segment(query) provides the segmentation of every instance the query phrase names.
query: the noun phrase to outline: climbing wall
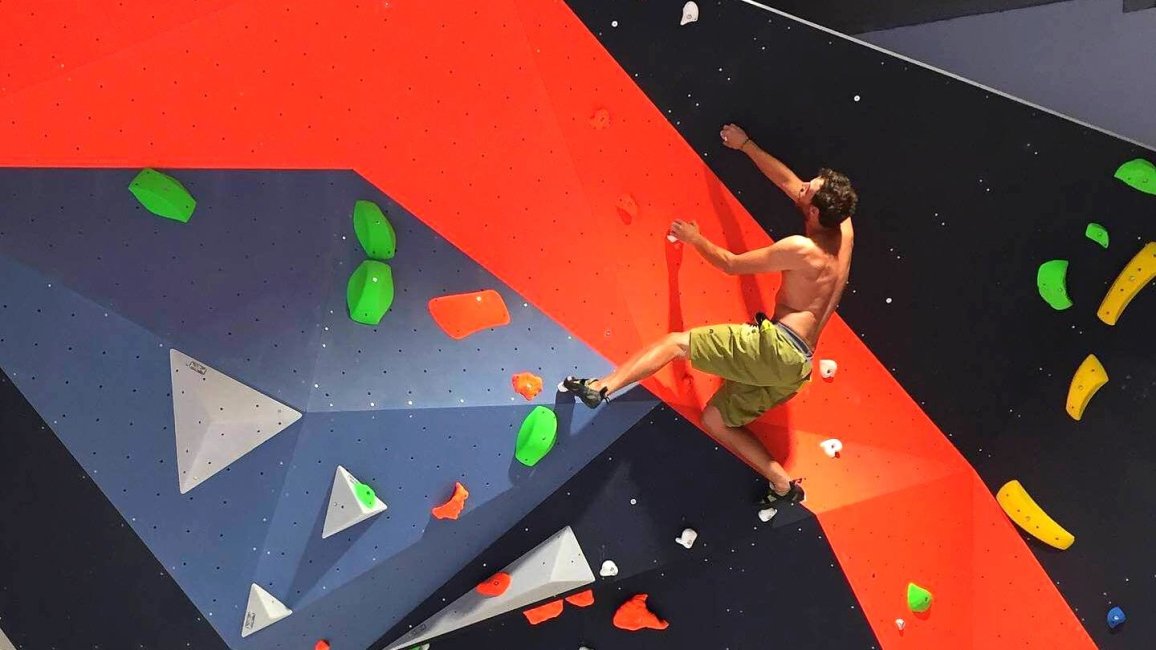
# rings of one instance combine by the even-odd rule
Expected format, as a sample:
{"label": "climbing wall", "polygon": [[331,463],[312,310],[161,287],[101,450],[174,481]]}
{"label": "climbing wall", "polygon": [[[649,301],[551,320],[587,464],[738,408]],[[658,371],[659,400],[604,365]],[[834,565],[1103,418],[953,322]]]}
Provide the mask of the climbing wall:
{"label": "climbing wall", "polygon": [[[509,379],[516,370],[557,377],[585,368],[605,370],[609,364],[352,173],[252,172],[190,172],[179,174],[199,203],[189,224],[168,223],[142,211],[125,188],[131,172],[2,170],[4,209],[0,288],[6,316],[0,328],[0,364],[221,635],[238,645],[251,582],[299,613],[253,635],[271,648],[315,633],[366,645],[380,634],[378,619],[402,616],[655,405],[653,397],[636,390],[597,414],[560,405],[559,441],[550,459],[531,470],[513,460],[515,433],[533,405],[514,391]],[[345,275],[358,258],[349,215],[354,201],[365,196],[386,206],[399,232],[398,297],[379,328],[354,324],[345,314]],[[509,325],[456,342],[440,330],[426,311],[427,300],[471,287],[503,292],[511,313]],[[334,473],[341,463],[393,505],[387,513],[325,539],[321,535]],[[447,497],[456,479],[471,486],[470,515],[453,525],[432,520],[429,508]],[[318,630],[313,622],[352,604],[373,612],[358,625]],[[365,599],[341,587],[380,578],[395,582],[390,599]],[[285,261],[254,263],[257,250],[291,252]],[[283,284],[282,268],[314,284]],[[77,218],[99,219],[100,224],[73,229],[68,223]],[[548,390],[531,401],[553,407],[555,395]],[[256,435],[243,449],[219,446],[219,435],[236,445]],[[411,575],[414,563],[430,565],[423,576]],[[254,391],[286,397],[287,407]],[[161,282],[165,268],[179,280]],[[189,480],[177,480],[187,463]],[[337,591],[317,609],[309,606]]]}
{"label": "climbing wall", "polygon": [[[83,8],[24,6],[0,89],[0,164],[27,167],[0,171],[0,364],[71,455],[226,643],[235,648],[298,647],[325,636],[338,648],[388,644],[551,534],[570,525],[593,564],[614,556],[620,580],[595,582],[595,606],[530,629],[514,612],[445,640],[574,644],[578,637],[668,647],[746,643],[769,635],[805,646],[1069,647],[1128,642],[1142,621],[1110,637],[1097,626],[1114,594],[1144,602],[1142,535],[1096,539],[1097,530],[1130,530],[1150,491],[1124,489],[1152,457],[1107,392],[1094,399],[1081,424],[1118,437],[1085,458],[1109,482],[1112,505],[1072,477],[1071,450],[1090,436],[1062,418],[1062,398],[1070,370],[1094,347],[1113,374],[1145,321],[1140,297],[1109,338],[1089,335],[1094,302],[1146,232],[1135,218],[1151,205],[1107,176],[1139,151],[743,3],[702,3],[699,21],[679,27],[680,3],[450,2],[438,11],[396,0],[340,8],[243,0],[198,8],[181,21],[167,10],[94,23]],[[808,503],[763,525],[753,515],[754,475],[694,427],[714,381],[678,365],[599,411],[590,412],[549,390],[558,376],[599,373],[662,332],[713,322],[745,320],[774,299],[775,281],[726,278],[663,237],[671,218],[693,216],[712,239],[740,251],[797,229],[797,215],[741,157],[718,146],[717,126],[733,119],[803,172],[827,163],[848,170],[864,197],[854,281],[819,350],[842,369],[757,425],[756,432],[810,488]],[[182,497],[177,490],[169,353],[174,348],[304,416]],[[394,305],[378,327],[354,324],[343,315],[346,280],[365,256],[352,237],[349,211],[360,198],[385,207],[398,230]],[[1078,536],[1072,551],[1046,556],[1007,522],[990,493],[1014,475]],[[454,340],[432,322],[429,299],[493,289],[509,308],[510,324]],[[183,182],[199,203],[188,225],[157,218],[141,210],[124,187],[146,165],[158,166]],[[336,466],[374,487],[389,511],[321,540]],[[530,405],[552,406],[561,423],[556,450],[532,470],[514,462],[512,440]],[[670,629],[614,638],[606,616],[635,590],[646,590]],[[1069,288],[1079,310],[1055,314],[1034,294],[1034,268],[1053,256],[1072,259]],[[294,613],[241,639],[253,583]],[[1091,247],[1071,226],[1094,210],[1115,237],[1108,251]],[[430,517],[459,480],[472,495],[458,522]],[[511,391],[510,374],[529,370],[547,378],[545,391],[528,403]],[[909,616],[902,599],[908,580],[937,594],[930,615]],[[24,612],[20,635],[61,634],[53,619]],[[654,420],[645,444],[621,456],[609,451]],[[835,435],[846,444],[841,459],[828,459],[817,443]],[[760,617],[728,618],[749,609],[790,612],[757,628]],[[701,532],[689,552],[672,541],[688,524]],[[1144,356],[1120,387],[1146,385]],[[783,553],[773,572],[746,566]],[[66,37],[75,24],[93,24],[83,39]],[[806,597],[767,586],[809,586]],[[696,589],[717,608],[694,607]],[[725,580],[705,567],[727,565]]]}

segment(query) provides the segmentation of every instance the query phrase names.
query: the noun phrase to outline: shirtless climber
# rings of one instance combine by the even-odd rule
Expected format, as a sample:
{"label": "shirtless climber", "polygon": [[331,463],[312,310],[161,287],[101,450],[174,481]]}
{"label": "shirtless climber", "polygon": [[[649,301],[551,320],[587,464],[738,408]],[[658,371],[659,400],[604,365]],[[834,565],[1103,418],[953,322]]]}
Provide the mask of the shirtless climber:
{"label": "shirtless climber", "polygon": [[724,383],[703,412],[703,425],[712,435],[752,464],[770,483],[767,502],[798,503],[806,497],[799,481],[794,481],[753,434],[743,428],[771,408],[791,398],[810,379],[813,353],[821,332],[837,306],[849,275],[853,242],[852,216],[858,199],[846,175],[823,168],[817,177],[805,182],[773,156],[764,151],[737,126],[729,123],[720,130],[724,146],[746,153],[759,169],[796,203],[804,218],[804,234],[786,237],[765,248],[734,254],[703,237],[694,221],[674,221],[670,235],[696,249],[710,264],[730,275],[782,272],[782,281],[771,320],[759,313],[755,325],[738,324],[716,325],[671,333],[646,347],[602,379],[567,378],[562,385],[593,409],[620,389],[648,377],[676,359],[688,358],[695,369],[723,377]]}

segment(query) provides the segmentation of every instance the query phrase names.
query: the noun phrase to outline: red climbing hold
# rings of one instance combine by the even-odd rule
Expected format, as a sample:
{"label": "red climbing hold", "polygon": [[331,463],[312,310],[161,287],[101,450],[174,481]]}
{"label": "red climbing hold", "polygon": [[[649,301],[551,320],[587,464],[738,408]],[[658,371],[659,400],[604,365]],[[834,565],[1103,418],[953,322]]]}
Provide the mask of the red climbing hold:
{"label": "red climbing hold", "polygon": [[595,111],[595,112],[589,119],[589,124],[596,130],[604,130],[610,126],[610,113],[606,108],[602,108]]}
{"label": "red climbing hold", "polygon": [[616,203],[616,206],[620,217],[626,225],[630,225],[634,218],[638,217],[639,208],[634,198],[631,195],[627,194],[619,197]]}
{"label": "red climbing hold", "polygon": [[432,317],[437,324],[446,334],[455,339],[461,339],[481,330],[507,325],[510,321],[510,315],[500,294],[493,290],[484,290],[477,292],[444,296],[430,300],[428,307]]}
{"label": "red climbing hold", "polygon": [[593,591],[589,589],[566,597],[565,601],[573,605],[580,607],[587,607],[595,603]]}
{"label": "red climbing hold", "polygon": [[630,631],[645,629],[665,630],[669,624],[659,618],[653,613],[649,611],[646,605],[648,594],[637,594],[618,608],[613,618],[613,624],[618,628]]}
{"label": "red climbing hold", "polygon": [[502,595],[511,584],[511,576],[504,572],[499,572],[487,580],[481,583],[476,587],[476,591],[481,594],[488,597],[494,597]]}
{"label": "red climbing hold", "polygon": [[524,610],[523,614],[532,625],[536,625],[540,623],[560,616],[564,607],[564,602],[561,599],[552,601],[531,609]]}
{"label": "red climbing hold", "polygon": [[314,650],[330,650],[330,645],[327,640],[321,639],[316,642],[315,645]]}
{"label": "red climbing hold", "polygon": [[512,383],[515,391],[528,401],[532,399],[542,391],[543,383],[541,378],[529,372],[523,372],[512,375]]}
{"label": "red climbing hold", "polygon": [[456,482],[453,496],[445,503],[432,509],[433,516],[439,519],[457,519],[464,507],[465,502],[469,495],[468,491],[460,482]]}

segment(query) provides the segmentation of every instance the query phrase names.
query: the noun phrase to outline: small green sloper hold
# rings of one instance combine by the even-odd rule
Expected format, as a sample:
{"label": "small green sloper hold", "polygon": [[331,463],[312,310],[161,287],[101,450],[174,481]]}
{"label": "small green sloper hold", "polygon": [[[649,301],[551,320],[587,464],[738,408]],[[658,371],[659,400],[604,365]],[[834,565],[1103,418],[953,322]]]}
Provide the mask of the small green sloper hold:
{"label": "small green sloper hold", "polygon": [[376,502],[376,496],[374,490],[368,485],[364,483],[358,482],[355,486],[354,490],[356,498],[366,508],[372,508]]}
{"label": "small green sloper hold", "polygon": [[907,590],[907,603],[909,608],[912,612],[919,613],[927,611],[930,607],[932,603],[933,597],[930,591],[913,583],[909,583]]}
{"label": "small green sloper hold", "polygon": [[543,406],[536,406],[524,420],[519,431],[516,444],[515,456],[518,461],[527,466],[533,467],[546,455],[551,451],[556,441],[558,424],[556,414],[550,409]]}
{"label": "small green sloper hold", "polygon": [[1114,174],[1115,178],[1125,183],[1136,190],[1156,196],[1156,166],[1144,159],[1135,159],[1122,164]]}
{"label": "small green sloper hold", "polygon": [[1105,227],[1097,223],[1092,222],[1086,226],[1085,236],[1089,239],[1097,243],[1106,250],[1109,246],[1109,233]]}
{"label": "small green sloper hold", "polygon": [[1053,309],[1061,311],[1070,308],[1073,304],[1068,295],[1066,284],[1066,274],[1069,264],[1068,260],[1052,260],[1040,265],[1037,275],[1037,284],[1040,295]]}
{"label": "small green sloper hold", "polygon": [[129,185],[129,189],[145,209],[159,216],[185,223],[191,218],[197,203],[179,181],[156,170],[146,168],[139,172]]}
{"label": "small green sloper hold", "polygon": [[369,325],[377,325],[391,305],[395,294],[391,268],[386,264],[373,260],[366,260],[352,273],[347,286],[347,304],[351,319],[359,323]]}
{"label": "small green sloper hold", "polygon": [[355,234],[367,256],[372,259],[384,261],[394,257],[397,243],[395,230],[380,208],[373,201],[359,200],[354,204],[353,217]]}

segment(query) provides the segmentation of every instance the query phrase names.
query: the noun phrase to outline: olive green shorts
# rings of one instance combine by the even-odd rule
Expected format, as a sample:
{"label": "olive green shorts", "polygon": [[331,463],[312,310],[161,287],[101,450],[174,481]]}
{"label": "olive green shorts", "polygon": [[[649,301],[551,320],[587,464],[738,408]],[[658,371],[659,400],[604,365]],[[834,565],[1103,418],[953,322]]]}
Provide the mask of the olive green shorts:
{"label": "olive green shorts", "polygon": [[690,330],[689,358],[694,368],[724,378],[724,384],[708,403],[719,410],[726,426],[741,427],[755,420],[766,411],[792,397],[810,378],[811,362],[808,356],[801,352],[781,328],[765,320],[762,326],[731,324],[702,327]]}

